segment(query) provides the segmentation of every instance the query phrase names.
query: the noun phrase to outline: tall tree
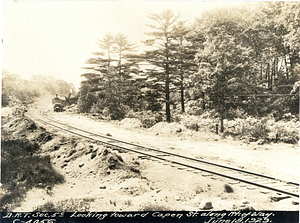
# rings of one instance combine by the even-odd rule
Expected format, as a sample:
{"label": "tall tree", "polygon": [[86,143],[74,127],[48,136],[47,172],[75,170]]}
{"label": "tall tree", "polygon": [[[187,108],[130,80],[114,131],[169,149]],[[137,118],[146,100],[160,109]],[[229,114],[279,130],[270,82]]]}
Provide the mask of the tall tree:
{"label": "tall tree", "polygon": [[[90,58],[85,62],[90,65],[85,68],[89,71],[81,75],[87,79],[82,82],[82,87],[80,93],[79,102],[84,106],[90,106],[81,110],[83,111],[90,110],[93,106],[97,110],[102,110],[105,108],[109,109],[112,118],[118,118],[117,111],[128,101],[132,99],[131,94],[131,86],[129,82],[129,74],[134,63],[131,59],[127,59],[127,53],[132,52],[135,48],[134,44],[130,43],[125,35],[119,33],[115,36],[111,33],[107,33],[104,38],[98,41],[100,51],[93,53],[96,57]],[[88,99],[91,103],[80,102],[81,100],[85,100]]]}
{"label": "tall tree", "polygon": [[223,122],[224,116],[226,109],[226,100],[239,92],[242,93],[246,93],[249,89],[247,85],[255,80],[252,71],[251,59],[252,49],[244,45],[245,37],[243,33],[244,28],[243,23],[240,19],[241,15],[233,15],[231,12],[232,9],[226,8],[224,9],[205,14],[205,19],[209,19],[203,24],[204,20],[199,20],[198,29],[199,32],[204,32],[205,40],[203,44],[203,49],[199,49],[199,51],[196,55],[196,59],[199,67],[199,71],[193,77],[199,88],[207,94],[215,107],[220,116],[221,125],[220,130],[222,133],[224,129]]}
{"label": "tall tree", "polygon": [[172,51],[172,56],[173,64],[176,69],[175,73],[179,76],[177,78],[180,91],[180,96],[181,112],[184,113],[185,111],[185,99],[184,95],[185,85],[185,80],[191,73],[196,71],[197,67],[195,62],[194,62],[196,51],[191,41],[191,35],[188,34],[191,33],[191,28],[186,25],[186,21],[179,20],[174,28],[174,36],[177,41],[173,44]]}
{"label": "tall tree", "polygon": [[98,93],[104,90],[103,82],[107,77],[108,69],[111,65],[112,60],[112,49],[115,39],[113,34],[109,32],[110,33],[106,33],[102,39],[98,39],[96,43],[99,47],[100,51],[91,53],[97,57],[90,58],[85,62],[88,66],[83,68],[88,72],[83,73],[81,76],[85,78],[85,80],[81,82],[81,86],[79,90],[79,94],[78,103],[79,112],[89,112],[92,106],[97,102]]}
{"label": "tall tree", "polygon": [[136,47],[135,44],[129,42],[127,38],[124,34],[118,33],[115,37],[115,39],[113,47],[113,52],[117,53],[118,57],[118,63],[119,73],[121,76],[122,70],[124,75],[124,71],[123,69],[127,66],[122,65],[122,59],[125,59],[125,64],[129,62],[130,61],[126,61],[126,53],[130,52],[134,52]]}
{"label": "tall tree", "polygon": [[155,49],[151,51],[146,52],[145,57],[146,60],[158,68],[152,72],[152,75],[156,76],[157,80],[156,83],[160,83],[164,88],[165,97],[166,117],[167,122],[171,122],[170,103],[170,88],[171,80],[176,76],[172,74],[171,55],[171,46],[172,42],[175,38],[174,33],[174,29],[178,21],[179,16],[174,14],[173,10],[165,10],[159,14],[149,14],[148,18],[154,22],[154,24],[147,24],[147,26],[155,30],[146,34],[152,38],[145,41],[146,44],[155,47]]}

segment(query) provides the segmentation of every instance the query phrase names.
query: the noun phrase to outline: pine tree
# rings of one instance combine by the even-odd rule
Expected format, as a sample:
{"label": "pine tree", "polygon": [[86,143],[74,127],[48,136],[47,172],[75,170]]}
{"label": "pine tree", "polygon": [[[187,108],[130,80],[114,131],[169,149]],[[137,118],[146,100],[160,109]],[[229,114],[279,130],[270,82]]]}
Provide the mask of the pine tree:
{"label": "pine tree", "polygon": [[180,16],[174,14],[171,10],[166,10],[159,14],[149,14],[148,18],[152,20],[155,24],[148,24],[146,25],[155,30],[146,34],[152,38],[145,41],[146,44],[155,47],[155,49],[151,51],[145,52],[145,59],[150,63],[156,66],[156,69],[152,70],[150,75],[156,78],[155,84],[163,87],[165,96],[166,118],[167,122],[171,122],[170,101],[170,87],[171,81],[175,78],[175,74],[171,72],[173,68],[171,59],[172,55],[172,42],[175,38],[174,34],[174,30]]}

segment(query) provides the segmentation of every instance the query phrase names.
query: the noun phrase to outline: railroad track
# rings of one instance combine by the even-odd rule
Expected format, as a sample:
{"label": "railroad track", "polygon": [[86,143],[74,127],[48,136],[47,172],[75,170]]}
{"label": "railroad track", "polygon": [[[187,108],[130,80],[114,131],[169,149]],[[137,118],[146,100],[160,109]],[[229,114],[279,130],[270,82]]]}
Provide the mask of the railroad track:
{"label": "railroad track", "polygon": [[138,153],[140,158],[142,158],[160,161],[166,165],[168,164],[181,170],[193,171],[195,174],[199,174],[216,179],[227,181],[229,180],[228,184],[237,184],[242,187],[246,187],[251,190],[260,189],[262,193],[267,193],[274,191],[285,197],[299,197],[299,183],[284,180],[262,174],[252,172],[245,170],[222,165],[200,159],[198,159],[164,151],[158,149],[146,147],[141,145],[135,144],[103,135],[93,133],[55,120],[41,114],[39,115],[29,115],[34,119],[45,123],[68,133],[89,139],[94,140],[99,144],[104,145],[109,148],[119,150],[124,150],[135,153]]}

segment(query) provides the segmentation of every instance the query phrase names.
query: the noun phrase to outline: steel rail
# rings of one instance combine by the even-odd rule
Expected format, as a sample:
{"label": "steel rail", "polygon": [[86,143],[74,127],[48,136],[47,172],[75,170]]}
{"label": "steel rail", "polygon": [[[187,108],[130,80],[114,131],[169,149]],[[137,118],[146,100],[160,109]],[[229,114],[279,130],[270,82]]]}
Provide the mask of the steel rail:
{"label": "steel rail", "polygon": [[[159,156],[128,148],[99,140],[92,137],[81,134],[64,128],[48,122],[36,117],[35,118],[45,123],[53,126],[69,133],[92,140],[94,140],[102,144],[103,144],[117,148],[141,154],[146,156],[165,161],[170,163],[175,164],[189,168],[202,171],[216,175],[226,178],[249,184],[260,187],[261,188],[267,189],[278,192],[296,197],[299,197],[299,194],[292,192],[287,191],[269,186],[264,185],[251,181],[232,176],[231,176],[218,172],[201,168],[187,164],[172,160],[167,159]],[[170,155],[175,156],[186,159],[186,158],[187,157],[176,154],[171,154],[170,152]],[[273,178],[271,179],[276,181],[274,183],[278,182],[277,178]],[[286,182],[285,182],[288,186],[292,183]],[[89,134],[91,134],[91,133],[87,131],[83,131]],[[72,126],[68,126],[69,128],[73,128]],[[260,178],[265,176],[262,176],[259,174]],[[59,124],[66,125],[66,124],[59,123]],[[76,128],[77,130],[81,131],[80,129]],[[223,167],[222,164],[221,166],[217,166],[219,167]],[[158,150],[154,150],[160,152],[162,152]],[[108,137],[112,140],[113,138]],[[247,170],[248,174],[250,173]],[[202,162],[201,160],[198,161]]]}
{"label": "steel rail", "polygon": [[114,138],[93,133],[73,126],[70,126],[66,124],[50,118],[44,115],[42,116],[44,117],[51,121],[70,127],[86,133],[100,137],[114,141],[141,148],[154,151],[161,153],[186,159],[211,165],[216,166],[223,168],[240,172],[253,175],[262,177],[267,178],[273,180],[279,181],[294,185],[299,186],[299,183],[295,182],[293,182],[281,179],[266,175],[249,171],[237,168],[227,166],[216,163],[198,159],[181,155],[177,154],[152,148],[139,145],[128,142]]}

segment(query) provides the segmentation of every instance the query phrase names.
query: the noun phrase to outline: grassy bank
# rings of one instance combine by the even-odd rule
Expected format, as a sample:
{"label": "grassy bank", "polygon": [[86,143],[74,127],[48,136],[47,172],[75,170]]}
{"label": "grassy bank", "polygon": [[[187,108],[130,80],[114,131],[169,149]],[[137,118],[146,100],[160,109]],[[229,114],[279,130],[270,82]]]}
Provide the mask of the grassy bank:
{"label": "grassy bank", "polygon": [[36,155],[40,148],[37,143],[28,141],[26,138],[13,138],[2,129],[1,142],[2,147],[1,152],[1,170],[2,194],[0,208],[1,211],[11,211],[15,207],[19,206],[28,191],[34,187],[45,188],[52,188],[53,185],[64,182],[64,177],[53,169],[49,156]]}

